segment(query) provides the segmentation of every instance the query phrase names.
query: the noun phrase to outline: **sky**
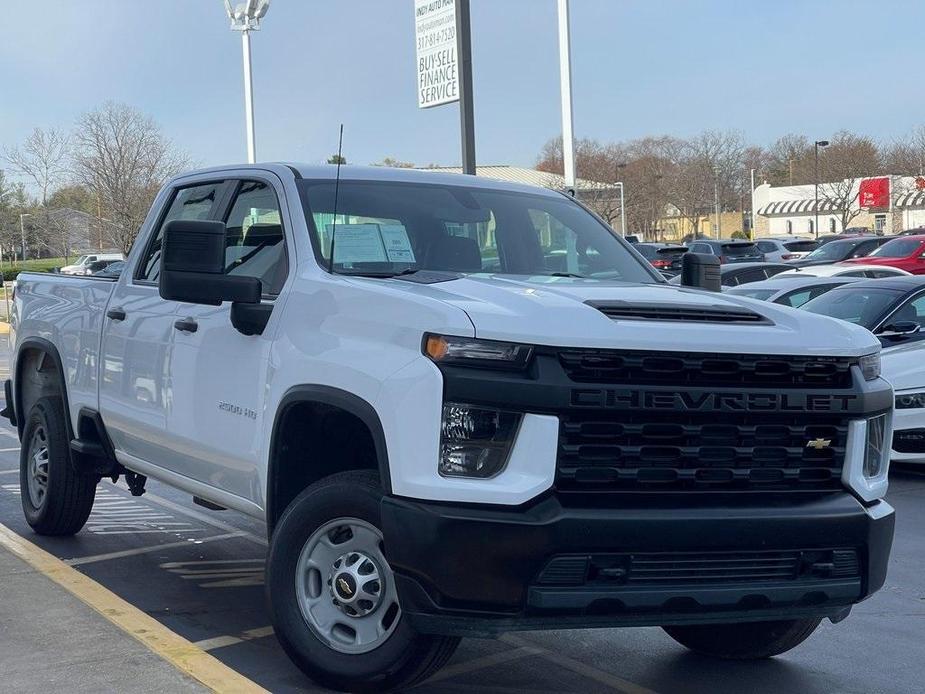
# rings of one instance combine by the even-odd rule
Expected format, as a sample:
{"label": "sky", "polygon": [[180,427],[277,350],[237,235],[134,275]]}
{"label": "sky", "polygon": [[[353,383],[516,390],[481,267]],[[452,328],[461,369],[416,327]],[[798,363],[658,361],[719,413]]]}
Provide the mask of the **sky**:
{"label": "sky", "polygon": [[[765,144],[790,131],[821,139],[846,128],[889,142],[925,122],[920,49],[925,1],[777,0],[571,0],[575,136],[608,142],[664,134],[686,137],[708,129],[738,129],[753,143]],[[230,31],[221,0],[3,0],[4,33],[0,46],[0,147],[20,143],[35,126],[70,129],[78,116],[110,99],[125,102],[152,116],[176,145],[203,166],[246,160],[240,36]],[[417,164],[459,165],[459,113],[456,103],[422,111],[416,105],[413,0],[272,0],[261,31],[252,34],[257,160],[322,161],[337,150],[338,125],[344,123],[344,155],[350,163],[367,164],[391,157]],[[479,163],[533,166],[544,143],[561,131],[555,0],[471,0],[476,153]]]}

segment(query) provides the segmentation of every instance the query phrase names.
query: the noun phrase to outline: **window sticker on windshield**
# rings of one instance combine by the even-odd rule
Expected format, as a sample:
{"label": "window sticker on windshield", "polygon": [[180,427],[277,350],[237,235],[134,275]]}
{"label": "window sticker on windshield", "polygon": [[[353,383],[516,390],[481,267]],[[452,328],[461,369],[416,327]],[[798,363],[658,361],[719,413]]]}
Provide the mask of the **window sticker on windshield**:
{"label": "window sticker on windshield", "polygon": [[326,227],[326,232],[329,237],[333,234],[334,252],[334,262],[344,264],[376,262],[388,262],[378,224],[339,224],[335,227],[329,223]]}
{"label": "window sticker on windshield", "polygon": [[415,263],[415,258],[407,232],[404,226],[399,224],[381,224],[379,227],[386,252],[388,256],[388,260],[394,263]]}

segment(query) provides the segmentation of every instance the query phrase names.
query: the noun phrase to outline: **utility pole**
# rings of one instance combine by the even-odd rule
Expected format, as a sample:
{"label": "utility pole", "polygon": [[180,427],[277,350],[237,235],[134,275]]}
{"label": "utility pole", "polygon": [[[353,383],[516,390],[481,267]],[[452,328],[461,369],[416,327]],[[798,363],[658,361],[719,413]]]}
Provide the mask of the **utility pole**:
{"label": "utility pole", "polygon": [[756,224],[755,193],[755,170],[753,167],[750,171],[751,211],[751,216],[749,233],[749,237],[752,241],[754,239]]}
{"label": "utility pole", "polygon": [[558,0],[558,28],[560,71],[560,80],[562,119],[562,141],[565,187],[573,196],[575,193],[576,179],[574,149],[573,115],[571,80],[569,8],[568,0]]}
{"label": "utility pole", "polygon": [[25,261],[26,251],[26,240],[24,228],[24,217],[33,216],[29,213],[22,213],[18,216],[20,217],[21,237],[21,261]]}
{"label": "utility pole", "polygon": [[716,220],[715,229],[716,239],[722,238],[721,231],[720,208],[718,190],[718,175],[715,169],[714,172],[714,208]]}
{"label": "utility pole", "polygon": [[463,174],[476,175],[476,164],[474,134],[474,113],[472,87],[471,25],[470,20],[469,0],[455,0],[455,4],[457,31],[457,48],[459,59],[459,97],[462,161]]}
{"label": "utility pole", "polygon": [[239,4],[233,9],[229,0],[225,0],[226,12],[231,22],[231,30],[240,31],[242,36],[242,47],[244,82],[245,113],[248,163],[256,163],[253,90],[251,64],[250,31],[260,30],[260,21],[266,14],[269,4],[269,0],[247,0],[243,3]]}

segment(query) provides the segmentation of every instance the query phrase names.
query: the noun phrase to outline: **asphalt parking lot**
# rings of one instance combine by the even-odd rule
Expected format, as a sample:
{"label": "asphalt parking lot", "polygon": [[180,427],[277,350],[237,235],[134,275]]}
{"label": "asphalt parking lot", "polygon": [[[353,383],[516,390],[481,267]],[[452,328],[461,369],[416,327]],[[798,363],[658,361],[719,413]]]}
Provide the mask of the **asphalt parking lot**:
{"label": "asphalt parking lot", "polygon": [[[709,660],[687,652],[656,628],[511,634],[498,640],[465,640],[448,666],[416,691],[433,694],[465,691],[503,694],[517,692],[717,692],[921,692],[925,652],[925,470],[895,469],[888,499],[897,509],[897,531],[887,584],[875,597],[856,607],[848,619],[834,626],[826,621],[808,641],[784,657],[758,663],[726,663]],[[19,442],[5,419],[0,426],[0,524],[62,560],[261,687],[274,692],[318,691],[288,660],[273,637],[264,603],[263,566],[267,546],[263,525],[233,512],[212,512],[194,505],[189,497],[151,481],[146,496],[133,498],[122,484],[101,483],[88,525],[74,538],[45,538],[34,535],[23,520],[19,497]],[[18,692],[43,692],[62,685],[37,667],[24,674],[21,663],[9,662],[0,651],[0,675],[11,676]],[[16,608],[53,633],[60,612],[41,602]],[[170,680],[124,683],[121,691],[179,691],[192,683]],[[15,641],[20,622],[10,619],[10,605],[4,606],[3,572],[0,568],[0,634]],[[70,682],[70,691],[88,691],[80,684]],[[0,364],[0,374],[6,374],[5,357]],[[48,652],[49,661],[60,655]]]}

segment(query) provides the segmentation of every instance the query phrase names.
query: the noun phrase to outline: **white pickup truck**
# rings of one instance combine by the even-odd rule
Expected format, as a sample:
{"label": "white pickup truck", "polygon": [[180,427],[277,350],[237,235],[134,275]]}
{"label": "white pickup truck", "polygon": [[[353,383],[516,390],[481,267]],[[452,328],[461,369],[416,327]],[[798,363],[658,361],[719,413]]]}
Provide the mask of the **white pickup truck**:
{"label": "white pickup truck", "polygon": [[292,659],[315,681],[339,689],[382,692],[420,682],[447,661],[462,636],[488,636],[509,630],[659,625],[684,646],[722,658],[776,656],[803,641],[825,617],[837,621],[884,583],[895,515],[885,500],[894,393],[880,375],[879,342],[863,328],[771,304],[666,283],[642,257],[578,202],[558,192],[436,172],[269,164],[209,169],[177,177],[160,192],[118,281],[21,273],[13,313],[13,368],[5,412],[20,432],[22,505],[37,533],[65,535],[79,531],[90,513],[98,480],[122,476],[137,495],[149,477],[183,490],[211,509],[232,509],[266,521],[271,546],[267,562],[267,591],[275,633]]}

